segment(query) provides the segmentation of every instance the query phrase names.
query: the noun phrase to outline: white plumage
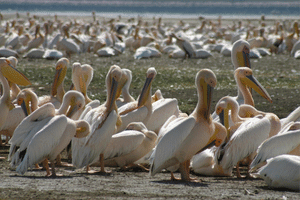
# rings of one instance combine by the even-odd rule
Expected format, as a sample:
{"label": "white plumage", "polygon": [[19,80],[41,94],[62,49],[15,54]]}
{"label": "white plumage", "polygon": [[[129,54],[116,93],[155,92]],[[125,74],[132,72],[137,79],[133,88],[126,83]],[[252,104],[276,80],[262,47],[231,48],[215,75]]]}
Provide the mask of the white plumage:
{"label": "white plumage", "polygon": [[256,175],[265,180],[265,181],[268,185],[269,186],[273,188],[284,188],[293,190],[298,191],[300,191],[300,158],[299,156],[289,155],[281,155],[267,160],[267,164],[261,168],[260,169],[257,173]]}

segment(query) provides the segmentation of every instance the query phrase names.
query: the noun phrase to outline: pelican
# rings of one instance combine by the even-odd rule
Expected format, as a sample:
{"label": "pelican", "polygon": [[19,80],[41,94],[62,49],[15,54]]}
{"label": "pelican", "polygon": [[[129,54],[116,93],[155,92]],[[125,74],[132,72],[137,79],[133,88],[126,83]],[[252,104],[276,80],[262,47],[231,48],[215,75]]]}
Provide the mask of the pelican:
{"label": "pelican", "polygon": [[[10,94],[10,90],[9,86],[8,81],[21,85],[25,86],[31,84],[30,82],[24,75],[11,65],[9,60],[4,58],[0,58],[0,80],[2,84],[3,88],[3,93],[0,100],[0,108],[1,114],[0,125],[0,129],[1,131],[5,131],[5,127],[9,127],[11,126],[6,124],[9,123],[14,123],[14,120],[10,121],[7,121],[7,117],[9,116],[9,112],[14,108],[13,104],[11,103]],[[2,145],[2,140],[1,143]]]}
{"label": "pelican", "polygon": [[[83,95],[76,91],[68,91],[64,96],[62,104],[58,110],[56,110],[53,104],[49,103],[45,104],[37,109],[24,119],[19,125],[14,132],[13,136],[9,142],[11,144],[8,159],[11,160],[11,166],[14,167],[20,163],[23,158],[27,148],[31,140],[37,132],[41,130],[49,121],[57,115],[61,115],[63,114],[70,118],[79,110],[83,108],[85,104]],[[28,108],[23,109],[28,111]]]}
{"label": "pelican", "polygon": [[72,82],[76,90],[82,92],[83,96],[84,94],[86,104],[87,104],[93,101],[88,97],[87,92],[87,88],[92,80],[93,76],[93,69],[90,65],[86,64],[82,65],[78,62],[74,62],[72,66]]}
{"label": "pelican", "polygon": [[[119,108],[119,113],[121,117],[122,121],[122,125],[118,128],[118,132],[123,131],[127,126],[131,122],[143,122],[148,129],[153,131],[157,133],[166,120],[173,114],[178,113],[178,109],[177,105],[178,105],[177,99],[171,98],[166,99],[162,98],[152,103],[151,88],[152,82],[156,75],[156,70],[153,68],[149,68],[147,71],[147,78],[144,85],[140,96],[137,101],[126,104]],[[154,98],[161,96],[158,91],[156,95]]]}
{"label": "pelican", "polygon": [[64,88],[64,79],[66,75],[67,71],[67,67],[69,63],[69,60],[66,58],[62,58],[58,60],[56,64],[56,71],[53,84],[52,86],[51,95],[43,96],[39,98],[39,106],[40,106],[46,103],[50,102],[54,104],[56,108],[59,108],[62,101],[63,97],[65,93]]}
{"label": "pelican", "polygon": [[189,170],[190,159],[209,142],[210,138],[217,132],[226,132],[224,127],[217,123],[213,122],[209,112],[211,101],[212,90],[216,85],[216,78],[214,73],[208,69],[204,69],[197,72],[195,84],[197,85],[198,101],[197,106],[190,116],[181,121],[164,135],[159,142],[156,147],[150,169],[150,175],[154,176],[157,173],[163,169],[180,163],[181,180],[190,181]]}
{"label": "pelican", "polygon": [[109,144],[104,153],[104,159],[105,159],[104,163],[106,166],[117,167],[124,167],[129,165],[133,165],[133,163],[141,158],[151,151],[153,147],[154,148],[157,137],[156,133],[147,129],[145,125],[141,122],[132,122],[127,126],[126,130],[119,133],[113,135],[111,140]]}
{"label": "pelican", "polygon": [[137,59],[150,58],[161,57],[162,54],[157,49],[152,47],[143,46],[136,49],[135,55],[134,53],[134,58]]}
{"label": "pelican", "polygon": [[[217,157],[218,162],[225,170],[234,168],[232,167],[237,164],[237,175],[239,179],[241,176],[238,169],[239,165],[239,161],[247,157],[251,159],[249,156],[253,156],[253,154],[257,149],[260,144],[269,137],[277,134],[281,129],[281,124],[279,118],[275,114],[271,113],[265,113],[257,111],[256,112],[261,114],[253,118],[249,119],[241,124],[233,134],[230,138],[228,142],[225,144],[218,150]],[[249,105],[241,105],[250,108],[246,113],[254,112],[255,108]],[[251,176],[247,172],[247,177]],[[244,115],[240,115],[241,117],[245,117]]]}
{"label": "pelican", "polygon": [[181,49],[185,52],[185,56],[189,57],[190,58],[196,57],[195,47],[193,45],[190,41],[187,40],[189,39],[184,39],[180,37],[177,36],[173,33],[171,36],[177,39],[176,43],[180,48]]}
{"label": "pelican", "polygon": [[[271,137],[266,140],[258,147],[256,156],[253,160],[250,166],[252,172],[253,171],[266,163],[265,161],[270,158],[275,157],[279,155],[289,153],[295,149],[298,148],[299,150],[300,140],[300,129],[296,130],[294,130],[284,131],[283,133],[275,135]],[[296,123],[292,122],[289,126],[289,127],[294,125]],[[300,156],[299,152],[298,151],[298,156]],[[299,121],[297,125],[300,125]]]}
{"label": "pelican", "polygon": [[[259,83],[255,77],[254,77],[251,69],[247,67],[240,67],[236,69],[234,73],[236,82],[237,82],[239,92],[237,92],[243,96],[240,99],[239,95],[236,97],[234,97],[238,103],[239,105],[244,104],[246,104],[254,106],[254,101],[252,96],[247,86],[254,89],[256,92],[266,99],[272,103],[272,100],[270,96],[263,86]],[[216,114],[214,111],[213,117],[216,121],[218,119]],[[232,123],[230,120],[230,125],[231,127]]]}
{"label": "pelican", "polygon": [[[121,123],[115,102],[116,98],[116,94],[121,93],[121,89],[117,86],[122,77],[122,71],[120,67],[116,65],[112,65],[106,77],[107,97],[107,101],[102,105],[93,109],[90,108],[86,113],[81,115],[81,119],[85,120],[90,124],[91,128],[91,133],[88,137],[81,139],[72,139],[72,155],[73,159],[71,163],[78,168],[81,168],[88,165],[98,161],[100,155],[101,172],[104,172],[103,154],[107,146],[110,141],[112,136],[116,131],[116,126],[119,126]],[[89,170],[89,167],[86,169]]]}
{"label": "pelican", "polygon": [[276,188],[284,188],[293,190],[298,191],[300,191],[300,171],[299,173],[300,166],[300,156],[290,155],[282,155],[275,157],[267,160],[267,164],[264,166],[255,174],[254,175],[259,177],[265,180],[269,187]]}
{"label": "pelican", "polygon": [[291,122],[295,122],[300,121],[300,106],[293,111],[285,118],[280,119],[282,127],[284,127]]}
{"label": "pelican", "polygon": [[[42,162],[40,161],[48,162],[47,159],[49,159],[51,163],[52,171],[52,176],[56,176],[54,162],[55,159],[62,150],[66,147],[73,137],[82,138],[89,134],[90,130],[89,124],[86,121],[82,120],[75,121],[68,118],[64,115],[59,115],[53,117],[34,135],[29,144],[25,155],[22,161],[19,165],[16,170],[18,173],[23,174],[27,171],[28,167],[30,167],[37,163]],[[47,176],[50,176],[50,172],[49,167],[46,166]]]}

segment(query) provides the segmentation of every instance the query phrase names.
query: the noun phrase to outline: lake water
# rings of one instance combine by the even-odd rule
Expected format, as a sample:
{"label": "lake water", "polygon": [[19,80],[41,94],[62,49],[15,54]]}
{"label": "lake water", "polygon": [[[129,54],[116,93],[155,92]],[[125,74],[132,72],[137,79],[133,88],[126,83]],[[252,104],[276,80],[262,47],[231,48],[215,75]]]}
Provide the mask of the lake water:
{"label": "lake water", "polygon": [[246,18],[260,18],[261,15],[270,16],[273,18],[300,18],[300,2],[296,1],[287,2],[285,1],[235,1],[237,0],[216,2],[217,1],[194,1],[192,0],[183,2],[174,0],[158,1],[147,1],[143,0],[137,1],[126,1],[122,0],[116,1],[97,1],[89,0],[83,1],[73,0],[47,1],[29,0],[25,1],[17,0],[12,0],[8,1],[0,0],[1,13],[13,13],[17,11],[21,13],[28,11],[46,15],[52,15],[56,14],[61,15],[68,15],[77,16],[75,15],[87,16],[91,15],[92,10],[96,12],[97,16],[115,17],[119,15],[127,17],[135,17],[139,15],[143,17],[148,17],[157,16],[173,18],[193,18],[201,16],[216,18],[221,15],[225,18],[235,18],[239,17]]}

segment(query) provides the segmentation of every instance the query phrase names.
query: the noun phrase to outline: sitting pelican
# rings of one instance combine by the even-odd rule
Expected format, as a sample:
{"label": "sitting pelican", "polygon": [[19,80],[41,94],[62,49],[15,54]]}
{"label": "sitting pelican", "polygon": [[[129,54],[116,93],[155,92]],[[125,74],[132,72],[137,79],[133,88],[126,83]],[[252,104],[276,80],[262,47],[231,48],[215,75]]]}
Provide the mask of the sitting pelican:
{"label": "sitting pelican", "polygon": [[40,97],[39,98],[39,106],[40,106],[49,102],[53,103],[55,106],[55,108],[59,108],[62,101],[63,97],[65,93],[64,88],[64,79],[66,75],[67,71],[67,67],[69,63],[69,60],[66,58],[62,58],[58,60],[55,67],[56,69],[54,80],[51,91],[51,95],[50,96],[48,95]]}
{"label": "sitting pelican", "polygon": [[[250,166],[251,170],[252,171],[253,171],[258,168],[265,164],[267,159],[278,156],[278,155],[290,153],[297,148],[298,148],[298,156],[300,156],[299,152],[300,142],[300,129],[296,129],[298,130],[292,130],[282,131],[276,135],[267,139],[258,147],[256,156],[253,160]],[[291,122],[286,129],[294,128],[291,126],[295,126],[295,125],[299,126],[300,124],[299,122],[295,123],[296,122]]]}
{"label": "sitting pelican", "polygon": [[189,170],[190,159],[206,145],[214,134],[218,132],[226,132],[225,128],[221,125],[213,121],[209,112],[210,108],[212,91],[216,84],[216,78],[214,73],[208,69],[203,69],[198,72],[196,76],[195,83],[197,87],[198,98],[198,102],[196,107],[190,116],[183,119],[165,134],[158,143],[153,154],[154,155],[150,169],[150,175],[154,175],[163,169],[180,163],[179,169],[181,174],[181,180],[190,181]]}
{"label": "sitting pelican", "polygon": [[75,121],[71,119],[64,115],[59,115],[51,118],[32,138],[28,145],[26,153],[22,161],[19,165],[16,170],[18,173],[23,174],[27,171],[28,167],[30,167],[37,163],[43,161],[46,165],[47,176],[50,176],[50,171],[48,165],[44,162],[48,162],[47,159],[49,159],[51,163],[52,171],[52,176],[56,176],[54,163],[55,159],[62,150],[66,147],[73,137],[81,138],[86,136],[89,134],[90,130],[89,124],[86,121],[82,120]]}
{"label": "sitting pelican", "polygon": [[265,180],[269,187],[276,188],[284,188],[293,190],[298,191],[300,191],[300,175],[299,171],[300,167],[300,156],[290,155],[286,155],[284,154],[267,160],[267,164],[264,166],[255,174],[254,175],[259,177]]}
{"label": "sitting pelican", "polygon": [[[18,165],[22,161],[27,148],[31,140],[37,132],[41,130],[49,121],[57,115],[61,115],[63,114],[70,118],[79,110],[83,108],[85,104],[84,102],[84,98],[82,94],[76,91],[68,91],[65,95],[63,99],[63,103],[57,111],[53,104],[49,103],[45,104],[37,109],[24,119],[16,129],[14,132],[13,136],[9,142],[11,144],[8,159],[11,160],[11,166],[14,167]],[[28,108],[23,109],[28,111]]]}
{"label": "sitting pelican", "polygon": [[116,134],[114,134],[104,153],[104,162],[105,166],[118,167],[125,167],[129,165],[133,165],[134,162],[138,160],[144,156],[154,148],[157,137],[156,133],[147,129],[145,125],[141,122],[132,122],[127,126],[126,130]]}
{"label": "sitting pelican", "polygon": [[[118,114],[117,107],[115,103],[116,98],[116,94],[121,93],[121,89],[118,87],[118,83],[121,81],[122,75],[122,71],[120,67],[116,65],[112,65],[106,77],[107,97],[107,101],[102,105],[98,107],[94,108],[88,107],[88,110],[81,115],[81,119],[85,120],[90,124],[91,128],[91,133],[88,137],[81,139],[72,139],[72,164],[78,168],[82,168],[98,161],[100,155],[101,172],[104,172],[103,154],[112,136],[116,131],[116,126],[120,125],[121,121]],[[89,167],[86,168],[89,170]]]}
{"label": "sitting pelican", "polygon": [[[0,108],[1,114],[0,125],[0,129],[1,131],[5,131],[5,127],[10,127],[10,125],[6,123],[14,123],[14,120],[7,121],[7,117],[9,116],[9,112],[14,108],[13,104],[11,103],[10,94],[10,90],[8,82],[16,83],[16,84],[25,86],[31,84],[30,82],[24,75],[11,65],[9,60],[4,58],[0,58],[0,80],[2,84],[3,88],[3,93],[0,99]],[[1,143],[2,145],[2,140]]]}

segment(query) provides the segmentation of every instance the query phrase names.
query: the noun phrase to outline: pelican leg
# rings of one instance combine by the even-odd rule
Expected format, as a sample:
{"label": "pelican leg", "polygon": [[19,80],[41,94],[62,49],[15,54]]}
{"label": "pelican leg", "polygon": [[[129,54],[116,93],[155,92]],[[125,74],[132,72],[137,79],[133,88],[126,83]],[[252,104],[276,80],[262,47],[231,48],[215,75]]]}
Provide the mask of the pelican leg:
{"label": "pelican leg", "polygon": [[46,176],[49,177],[51,175],[48,163],[48,159],[45,159],[42,163],[44,168],[45,168],[47,173]]}
{"label": "pelican leg", "polygon": [[171,181],[178,181],[181,180],[175,177],[173,172],[171,172]]}
{"label": "pelican leg", "polygon": [[62,166],[61,159],[61,154],[58,154],[56,158],[56,165],[58,166]]}
{"label": "pelican leg", "polygon": [[105,171],[104,166],[104,154],[100,154],[100,164],[101,168],[100,173],[105,174],[107,174],[112,173],[110,171],[108,172]]}
{"label": "pelican leg", "polygon": [[237,176],[237,178],[242,178],[240,172],[239,168],[240,162],[238,162],[236,166]]}
{"label": "pelican leg", "polygon": [[190,160],[188,160],[182,163],[180,163],[179,172],[180,170],[181,176],[181,180],[184,181],[191,181],[196,182],[199,180],[190,178],[190,173],[189,175],[190,169],[189,170]]}
{"label": "pelican leg", "polygon": [[249,157],[247,157],[247,164],[248,162],[247,167],[247,173],[245,178],[254,178],[250,173],[250,165],[252,161],[253,160]]}
{"label": "pelican leg", "polygon": [[51,162],[51,166],[52,170],[51,168],[52,172],[51,177],[56,177],[55,166],[54,161]]}
{"label": "pelican leg", "polygon": [[37,169],[42,169],[37,162],[35,165],[36,170]]}

